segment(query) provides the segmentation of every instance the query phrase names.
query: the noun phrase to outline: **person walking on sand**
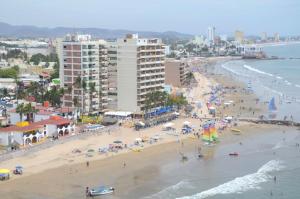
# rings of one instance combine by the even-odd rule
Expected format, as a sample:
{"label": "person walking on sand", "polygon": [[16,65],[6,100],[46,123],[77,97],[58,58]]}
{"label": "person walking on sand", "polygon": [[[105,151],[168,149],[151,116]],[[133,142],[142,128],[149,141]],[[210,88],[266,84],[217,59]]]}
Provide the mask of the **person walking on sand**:
{"label": "person walking on sand", "polygon": [[127,167],[126,166],[126,162],[123,163],[123,168]]}
{"label": "person walking on sand", "polygon": [[89,167],[89,161],[86,162],[86,167]]}

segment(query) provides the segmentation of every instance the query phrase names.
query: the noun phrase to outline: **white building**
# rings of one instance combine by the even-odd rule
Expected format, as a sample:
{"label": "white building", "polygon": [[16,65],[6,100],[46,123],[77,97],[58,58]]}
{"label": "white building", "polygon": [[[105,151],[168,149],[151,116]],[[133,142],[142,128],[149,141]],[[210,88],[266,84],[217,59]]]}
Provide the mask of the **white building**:
{"label": "white building", "polygon": [[208,27],[208,33],[207,38],[209,43],[213,45],[214,43],[215,35],[216,37],[215,32],[216,28],[214,27]]}
{"label": "white building", "polygon": [[138,38],[138,35],[128,35],[124,38],[117,40],[118,61],[117,59],[117,83],[118,87],[117,92],[118,109],[124,111],[138,112],[144,110],[145,100],[146,94],[156,91],[163,91],[163,87],[165,82],[165,51],[164,46],[161,40],[156,38],[150,39]]}
{"label": "white building", "polygon": [[[82,113],[97,113],[107,107],[108,80],[108,59],[107,50],[105,46],[105,41],[101,40],[98,41],[92,40],[90,35],[67,35],[63,41],[61,41],[57,47],[57,51],[60,59],[60,76],[61,86],[67,91],[64,96],[63,101],[64,106],[69,107],[78,107]],[[76,84],[77,79],[81,79],[81,83]]]}

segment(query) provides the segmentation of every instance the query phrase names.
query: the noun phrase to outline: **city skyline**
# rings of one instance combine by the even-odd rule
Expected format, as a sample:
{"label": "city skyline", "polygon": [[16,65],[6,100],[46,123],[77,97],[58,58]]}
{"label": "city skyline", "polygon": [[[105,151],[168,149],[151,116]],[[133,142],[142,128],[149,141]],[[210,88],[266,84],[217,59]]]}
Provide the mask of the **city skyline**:
{"label": "city skyline", "polygon": [[[192,34],[205,34],[208,26],[216,26],[216,34],[224,34],[233,35],[235,30],[242,30],[248,35],[259,35],[263,32],[272,33],[278,32],[281,36],[290,35],[300,35],[300,29],[295,19],[299,18],[300,8],[300,2],[294,0],[282,1],[278,0],[252,1],[247,0],[242,2],[236,0],[218,1],[196,1],[192,0],[182,1],[178,0],[168,1],[161,1],[155,0],[150,2],[133,0],[122,2],[114,0],[108,2],[92,0],[87,1],[69,0],[64,1],[52,0],[39,1],[33,0],[24,1],[18,0],[13,0],[6,2],[2,2],[3,9],[0,21],[16,25],[32,25],[40,27],[50,27],[50,28],[62,26],[69,27],[85,27],[115,29],[124,29],[138,31],[174,31]],[[265,10],[273,10],[269,13]]]}

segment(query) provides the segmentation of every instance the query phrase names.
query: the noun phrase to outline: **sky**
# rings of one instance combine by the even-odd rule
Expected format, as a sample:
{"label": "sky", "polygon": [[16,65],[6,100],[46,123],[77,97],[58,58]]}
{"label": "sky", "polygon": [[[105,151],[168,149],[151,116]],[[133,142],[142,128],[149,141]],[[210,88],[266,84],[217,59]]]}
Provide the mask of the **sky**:
{"label": "sky", "polygon": [[122,29],[142,31],[175,31],[192,34],[206,34],[208,26],[215,26],[217,34],[223,34],[232,35],[235,30],[239,30],[244,31],[246,35],[258,35],[265,31],[272,36],[276,31],[281,35],[300,35],[300,0],[1,0],[1,4],[0,21],[14,25],[32,25],[44,27],[55,27],[59,26],[72,27],[89,27],[115,29]]}

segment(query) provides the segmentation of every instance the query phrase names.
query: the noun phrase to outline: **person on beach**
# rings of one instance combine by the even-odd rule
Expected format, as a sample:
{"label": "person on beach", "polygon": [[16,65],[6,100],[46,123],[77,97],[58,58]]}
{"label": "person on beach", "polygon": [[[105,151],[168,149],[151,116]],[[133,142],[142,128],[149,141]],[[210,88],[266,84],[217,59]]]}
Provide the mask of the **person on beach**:
{"label": "person on beach", "polygon": [[86,196],[89,196],[90,195],[89,191],[89,187],[86,187]]}
{"label": "person on beach", "polygon": [[86,162],[86,167],[89,167],[89,161]]}
{"label": "person on beach", "polygon": [[127,167],[126,166],[126,162],[123,163],[123,168]]}

